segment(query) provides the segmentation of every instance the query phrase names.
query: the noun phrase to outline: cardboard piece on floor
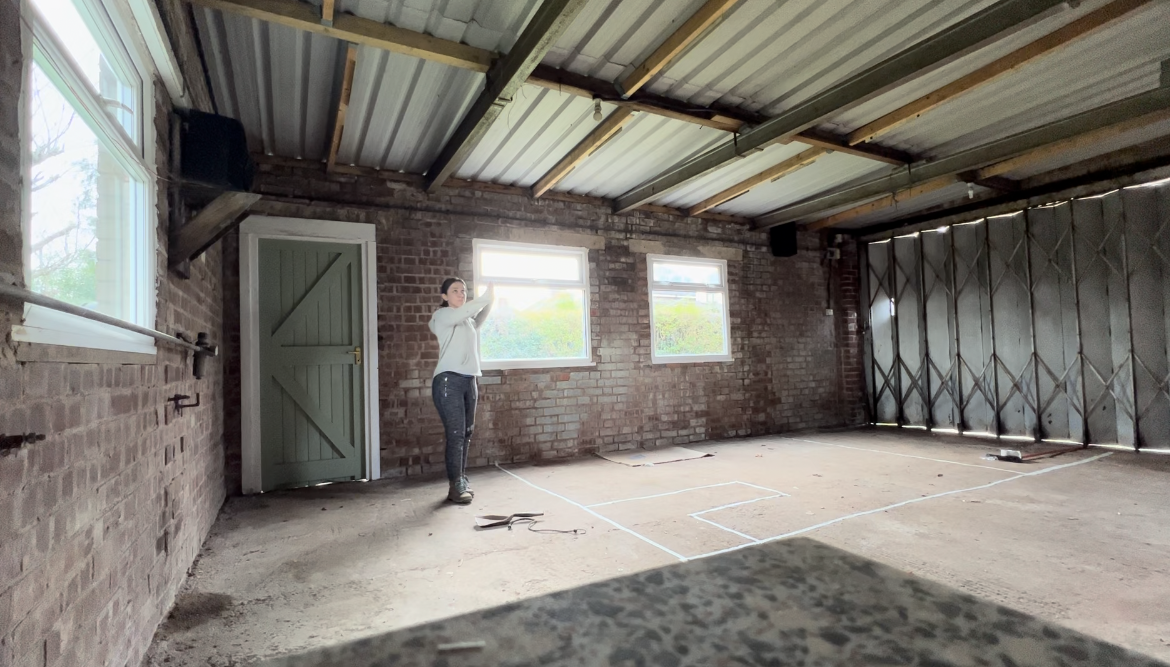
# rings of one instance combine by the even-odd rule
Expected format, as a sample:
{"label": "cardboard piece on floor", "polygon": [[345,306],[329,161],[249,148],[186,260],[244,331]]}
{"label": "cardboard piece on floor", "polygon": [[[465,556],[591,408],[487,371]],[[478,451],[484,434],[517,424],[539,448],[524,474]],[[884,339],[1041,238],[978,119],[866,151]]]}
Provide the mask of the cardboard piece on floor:
{"label": "cardboard piece on floor", "polygon": [[600,453],[599,456],[607,460],[629,466],[638,466],[655,465],[706,457],[712,454],[680,447],[675,446],[649,450],[641,449],[629,451]]}

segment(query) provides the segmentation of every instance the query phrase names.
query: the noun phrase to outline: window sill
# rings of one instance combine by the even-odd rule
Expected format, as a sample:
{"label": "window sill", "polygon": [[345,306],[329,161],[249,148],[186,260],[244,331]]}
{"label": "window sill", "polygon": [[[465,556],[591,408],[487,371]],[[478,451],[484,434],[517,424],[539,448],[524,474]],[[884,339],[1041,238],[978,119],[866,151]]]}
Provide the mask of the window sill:
{"label": "window sill", "polygon": [[16,360],[20,362],[48,362],[90,364],[138,365],[153,365],[156,361],[156,356],[151,354],[92,348],[22,342],[16,345]]}
{"label": "window sill", "polygon": [[725,363],[735,361],[734,357],[728,355],[724,356],[705,356],[683,357],[652,358],[652,365],[679,365],[709,363]]}
{"label": "window sill", "polygon": [[481,364],[481,370],[486,371],[529,370],[554,370],[560,368],[571,368],[592,367],[596,366],[596,362],[589,360],[550,360],[548,361],[521,361],[499,362],[486,362]]}

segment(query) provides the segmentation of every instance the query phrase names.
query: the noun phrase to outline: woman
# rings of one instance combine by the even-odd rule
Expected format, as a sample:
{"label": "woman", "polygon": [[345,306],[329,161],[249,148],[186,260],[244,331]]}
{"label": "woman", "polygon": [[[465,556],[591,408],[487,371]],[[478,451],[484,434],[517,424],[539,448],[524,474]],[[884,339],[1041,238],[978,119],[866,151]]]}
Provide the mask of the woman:
{"label": "woman", "polygon": [[441,289],[442,305],[433,314],[428,326],[440,344],[439,359],[432,379],[432,397],[444,425],[446,436],[445,456],[446,470],[450,486],[448,500],[460,504],[468,504],[474,499],[465,472],[478,395],[476,378],[482,375],[478,342],[478,331],[489,315],[494,298],[494,285],[489,284],[485,295],[468,302],[466,284],[459,278],[449,278],[443,282]]}

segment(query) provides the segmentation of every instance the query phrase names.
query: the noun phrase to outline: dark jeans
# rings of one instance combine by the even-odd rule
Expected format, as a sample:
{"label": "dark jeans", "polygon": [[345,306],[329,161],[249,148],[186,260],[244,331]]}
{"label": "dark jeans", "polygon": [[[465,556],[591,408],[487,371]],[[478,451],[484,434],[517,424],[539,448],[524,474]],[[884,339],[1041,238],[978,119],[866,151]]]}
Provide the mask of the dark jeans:
{"label": "dark jeans", "polygon": [[446,435],[445,458],[447,476],[451,484],[460,486],[465,471],[470,441],[473,432],[475,412],[478,398],[477,378],[463,376],[455,373],[447,372],[434,377],[432,385],[432,398],[444,425]]}

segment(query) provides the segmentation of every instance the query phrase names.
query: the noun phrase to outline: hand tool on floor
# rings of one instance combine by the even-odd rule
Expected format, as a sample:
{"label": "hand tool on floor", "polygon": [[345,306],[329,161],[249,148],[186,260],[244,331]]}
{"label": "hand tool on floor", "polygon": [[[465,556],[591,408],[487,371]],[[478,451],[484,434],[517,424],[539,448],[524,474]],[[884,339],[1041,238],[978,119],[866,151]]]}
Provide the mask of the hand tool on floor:
{"label": "hand tool on floor", "polygon": [[481,515],[477,515],[475,519],[477,526],[481,528],[497,527],[499,526],[510,525],[517,519],[543,516],[544,512],[521,512],[508,515],[497,515],[493,514]]}

